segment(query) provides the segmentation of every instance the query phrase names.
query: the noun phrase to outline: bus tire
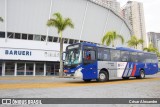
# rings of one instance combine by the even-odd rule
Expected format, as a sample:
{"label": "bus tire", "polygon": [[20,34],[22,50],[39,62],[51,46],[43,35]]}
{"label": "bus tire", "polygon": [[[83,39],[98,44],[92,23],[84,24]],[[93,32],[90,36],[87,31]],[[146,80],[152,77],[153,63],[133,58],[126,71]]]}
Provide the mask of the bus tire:
{"label": "bus tire", "polygon": [[109,76],[107,72],[102,70],[103,71],[100,71],[98,79],[98,82],[104,82],[109,81]]}
{"label": "bus tire", "polygon": [[124,80],[128,80],[130,78],[128,77],[122,77]]}
{"label": "bus tire", "polygon": [[84,82],[90,82],[92,80],[90,79],[84,79]]}
{"label": "bus tire", "polygon": [[144,79],[145,77],[145,71],[144,70],[140,70],[140,76],[136,77],[138,79]]}

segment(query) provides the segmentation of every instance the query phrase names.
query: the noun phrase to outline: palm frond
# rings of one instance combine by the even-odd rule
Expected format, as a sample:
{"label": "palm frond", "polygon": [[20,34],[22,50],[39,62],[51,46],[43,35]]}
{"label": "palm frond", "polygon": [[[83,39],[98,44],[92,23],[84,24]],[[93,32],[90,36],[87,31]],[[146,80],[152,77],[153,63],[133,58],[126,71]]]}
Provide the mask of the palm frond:
{"label": "palm frond", "polygon": [[131,35],[131,39],[127,42],[129,47],[137,47],[137,45],[143,44],[144,41],[142,39],[138,39],[137,37],[133,35],[132,37]]}
{"label": "palm frond", "polygon": [[117,39],[121,39],[122,43],[124,43],[124,39],[123,36],[117,34],[116,31],[110,31],[106,33],[102,39],[102,45],[103,43],[104,45],[105,41],[107,46],[111,45],[111,42],[113,47],[114,45],[114,41]]}
{"label": "palm frond", "polygon": [[148,52],[152,52],[157,53],[158,51],[159,50],[152,45],[154,44],[149,44],[149,46],[144,48],[143,50]]}
{"label": "palm frond", "polygon": [[64,30],[65,30],[65,28],[69,26],[69,27],[74,28],[74,26],[70,18],[68,18],[64,19],[60,13],[54,13],[52,18],[47,21],[47,26],[52,27],[58,28],[57,29],[58,33],[59,33]]}
{"label": "palm frond", "polygon": [[121,39],[122,45],[124,43],[124,39],[122,35],[117,35],[117,37]]}

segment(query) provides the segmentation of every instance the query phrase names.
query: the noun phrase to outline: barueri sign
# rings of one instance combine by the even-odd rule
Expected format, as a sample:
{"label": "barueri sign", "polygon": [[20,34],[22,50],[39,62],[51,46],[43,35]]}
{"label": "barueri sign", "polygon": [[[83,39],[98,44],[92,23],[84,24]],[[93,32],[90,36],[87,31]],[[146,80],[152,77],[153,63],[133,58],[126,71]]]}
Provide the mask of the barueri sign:
{"label": "barueri sign", "polygon": [[5,48],[1,48],[0,51],[0,59],[3,60],[25,60],[40,61],[59,61],[59,53],[58,51],[44,50],[35,50],[31,49],[33,50],[25,49],[17,49]]}

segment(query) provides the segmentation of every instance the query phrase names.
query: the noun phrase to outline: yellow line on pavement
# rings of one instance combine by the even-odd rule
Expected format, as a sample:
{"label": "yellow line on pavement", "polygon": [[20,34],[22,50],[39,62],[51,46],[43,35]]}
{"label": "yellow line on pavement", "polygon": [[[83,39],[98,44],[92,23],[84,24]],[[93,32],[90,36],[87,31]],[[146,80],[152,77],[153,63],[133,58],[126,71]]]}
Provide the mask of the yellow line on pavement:
{"label": "yellow line on pavement", "polygon": [[0,89],[25,89],[40,88],[53,88],[68,87],[72,87],[87,86],[91,86],[102,85],[117,84],[135,83],[138,82],[149,82],[156,81],[160,81],[160,78],[150,78],[146,79],[140,79],[124,80],[112,80],[108,82],[98,83],[100,82],[91,82],[87,83],[83,82],[60,82],[58,83],[54,82],[38,83],[6,83],[8,84],[2,83],[0,85]]}

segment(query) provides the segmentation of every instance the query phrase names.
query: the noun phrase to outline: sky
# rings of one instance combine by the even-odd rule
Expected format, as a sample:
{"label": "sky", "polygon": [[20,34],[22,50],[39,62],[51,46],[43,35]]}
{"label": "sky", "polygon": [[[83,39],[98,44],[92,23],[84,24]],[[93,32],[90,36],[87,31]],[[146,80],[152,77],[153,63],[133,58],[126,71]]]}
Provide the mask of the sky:
{"label": "sky", "polygon": [[[135,1],[142,2],[143,4],[144,9],[145,25],[146,29],[146,33],[149,32],[155,32],[160,33],[160,0],[132,0],[130,1]],[[116,1],[120,2],[121,6],[124,6],[127,2],[129,0],[118,0]]]}

